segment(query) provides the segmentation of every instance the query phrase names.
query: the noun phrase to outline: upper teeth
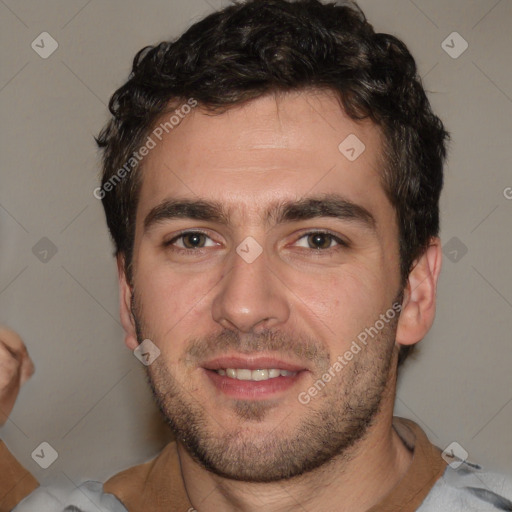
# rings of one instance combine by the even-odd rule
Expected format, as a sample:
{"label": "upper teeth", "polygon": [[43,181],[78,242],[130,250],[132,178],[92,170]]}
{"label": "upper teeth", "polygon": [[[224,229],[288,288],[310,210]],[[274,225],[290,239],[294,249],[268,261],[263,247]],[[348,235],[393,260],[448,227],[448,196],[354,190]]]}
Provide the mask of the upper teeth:
{"label": "upper teeth", "polygon": [[282,376],[294,376],[297,372],[278,369],[259,369],[255,370],[245,369],[235,369],[230,368],[226,369],[222,369],[216,370],[219,375],[226,376],[234,379],[243,380],[261,381]]}

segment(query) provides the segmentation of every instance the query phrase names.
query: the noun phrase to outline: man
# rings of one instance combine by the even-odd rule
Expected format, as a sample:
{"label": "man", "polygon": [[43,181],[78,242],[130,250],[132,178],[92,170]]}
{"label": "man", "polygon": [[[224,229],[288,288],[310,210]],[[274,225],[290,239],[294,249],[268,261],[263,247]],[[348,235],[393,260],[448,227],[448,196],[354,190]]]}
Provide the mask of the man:
{"label": "man", "polygon": [[[416,73],[415,63],[404,44],[390,35],[375,33],[355,4],[325,4],[316,1],[254,0],[224,8],[191,27],[180,39],[140,51],[129,79],[114,95],[109,106],[114,117],[97,138],[103,153],[103,179],[95,194],[102,199],[117,255],[122,322],[131,351],[142,345],[154,398],[177,438],[154,460],[116,475],[104,484],[86,483],[67,501],[65,510],[196,511],[365,511],[512,510],[510,484],[467,463],[453,471],[415,423],[392,417],[398,364],[432,326],[441,260],[438,207],[447,135],[440,120],[434,115]],[[28,479],[9,502],[17,511],[42,510],[53,498],[30,479],[3,448],[13,487],[24,475]],[[3,341],[12,360],[26,361],[22,344]]]}

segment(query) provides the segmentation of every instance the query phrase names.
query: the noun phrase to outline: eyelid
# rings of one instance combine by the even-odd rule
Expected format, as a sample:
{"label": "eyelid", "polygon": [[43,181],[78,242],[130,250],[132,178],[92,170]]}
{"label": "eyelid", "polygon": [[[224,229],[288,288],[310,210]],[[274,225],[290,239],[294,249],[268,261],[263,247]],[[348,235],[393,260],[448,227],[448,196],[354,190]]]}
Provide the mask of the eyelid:
{"label": "eyelid", "polygon": [[[350,242],[338,234],[327,229],[310,229],[300,233],[296,238],[292,245],[296,244],[298,241],[303,239],[308,236],[316,234],[322,234],[329,235],[337,244],[337,246],[326,248],[328,249],[316,249],[310,248],[308,249],[325,252],[330,250],[334,250],[338,247],[350,248]],[[193,229],[184,229],[175,234],[169,239],[164,241],[162,245],[165,247],[171,246],[178,240],[188,234],[202,234],[212,241],[215,245],[219,245],[209,234],[208,232],[199,228],[195,228]],[[187,248],[175,247],[176,250],[183,251],[192,251],[197,252],[207,248],[206,247],[202,247],[194,249]]]}
{"label": "eyelid", "polygon": [[[178,240],[184,236],[188,234],[201,234],[205,236],[211,240],[218,245],[218,242],[214,241],[207,231],[205,231],[199,228],[195,228],[193,229],[186,229],[182,230],[174,234],[169,240],[164,240],[163,245],[165,247],[171,246]],[[194,251],[198,251],[205,248],[203,247],[195,249],[192,249],[177,247],[176,250]]]}
{"label": "eyelid", "polygon": [[[297,238],[294,243],[299,241],[308,236],[316,234],[322,234],[329,235],[339,246],[347,248],[350,247],[350,242],[337,233],[331,231],[327,229],[310,229],[301,233]],[[336,247],[330,247],[326,249],[316,249],[308,248],[312,250],[327,251],[332,250],[336,248]]]}

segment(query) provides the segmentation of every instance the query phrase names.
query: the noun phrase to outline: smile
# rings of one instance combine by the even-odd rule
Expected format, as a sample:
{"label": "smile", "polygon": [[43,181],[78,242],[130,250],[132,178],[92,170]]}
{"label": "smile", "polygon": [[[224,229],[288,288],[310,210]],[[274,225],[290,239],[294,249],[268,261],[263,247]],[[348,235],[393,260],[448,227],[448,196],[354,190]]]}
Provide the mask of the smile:
{"label": "smile", "polygon": [[256,369],[254,370],[241,368],[239,369],[228,368],[226,369],[220,369],[216,370],[217,374],[233,379],[248,381],[264,381],[280,377],[290,377],[294,376],[298,373],[282,369]]}

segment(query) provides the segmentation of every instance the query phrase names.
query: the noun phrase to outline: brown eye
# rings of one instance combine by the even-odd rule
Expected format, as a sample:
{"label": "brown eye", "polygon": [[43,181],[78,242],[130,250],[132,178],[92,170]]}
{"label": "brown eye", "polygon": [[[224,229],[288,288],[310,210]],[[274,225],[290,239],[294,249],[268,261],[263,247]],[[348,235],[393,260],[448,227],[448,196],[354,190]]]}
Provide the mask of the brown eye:
{"label": "brown eye", "polygon": [[314,233],[307,235],[307,241],[310,248],[317,249],[326,249],[330,248],[333,241],[333,236],[327,233]]}
{"label": "brown eye", "polygon": [[183,246],[188,249],[202,248],[205,244],[207,236],[202,233],[187,233],[181,236],[183,242]]}
{"label": "brown eye", "polygon": [[343,248],[348,248],[349,244],[339,237],[331,233],[322,231],[312,231],[301,236],[294,245],[295,245],[304,249],[313,249],[318,251],[322,250],[326,252],[329,250],[333,250]]}
{"label": "brown eye", "polygon": [[173,238],[169,241],[164,243],[165,247],[175,248],[179,250],[197,250],[218,245],[207,235],[199,231],[191,231],[187,232],[183,232]]}

